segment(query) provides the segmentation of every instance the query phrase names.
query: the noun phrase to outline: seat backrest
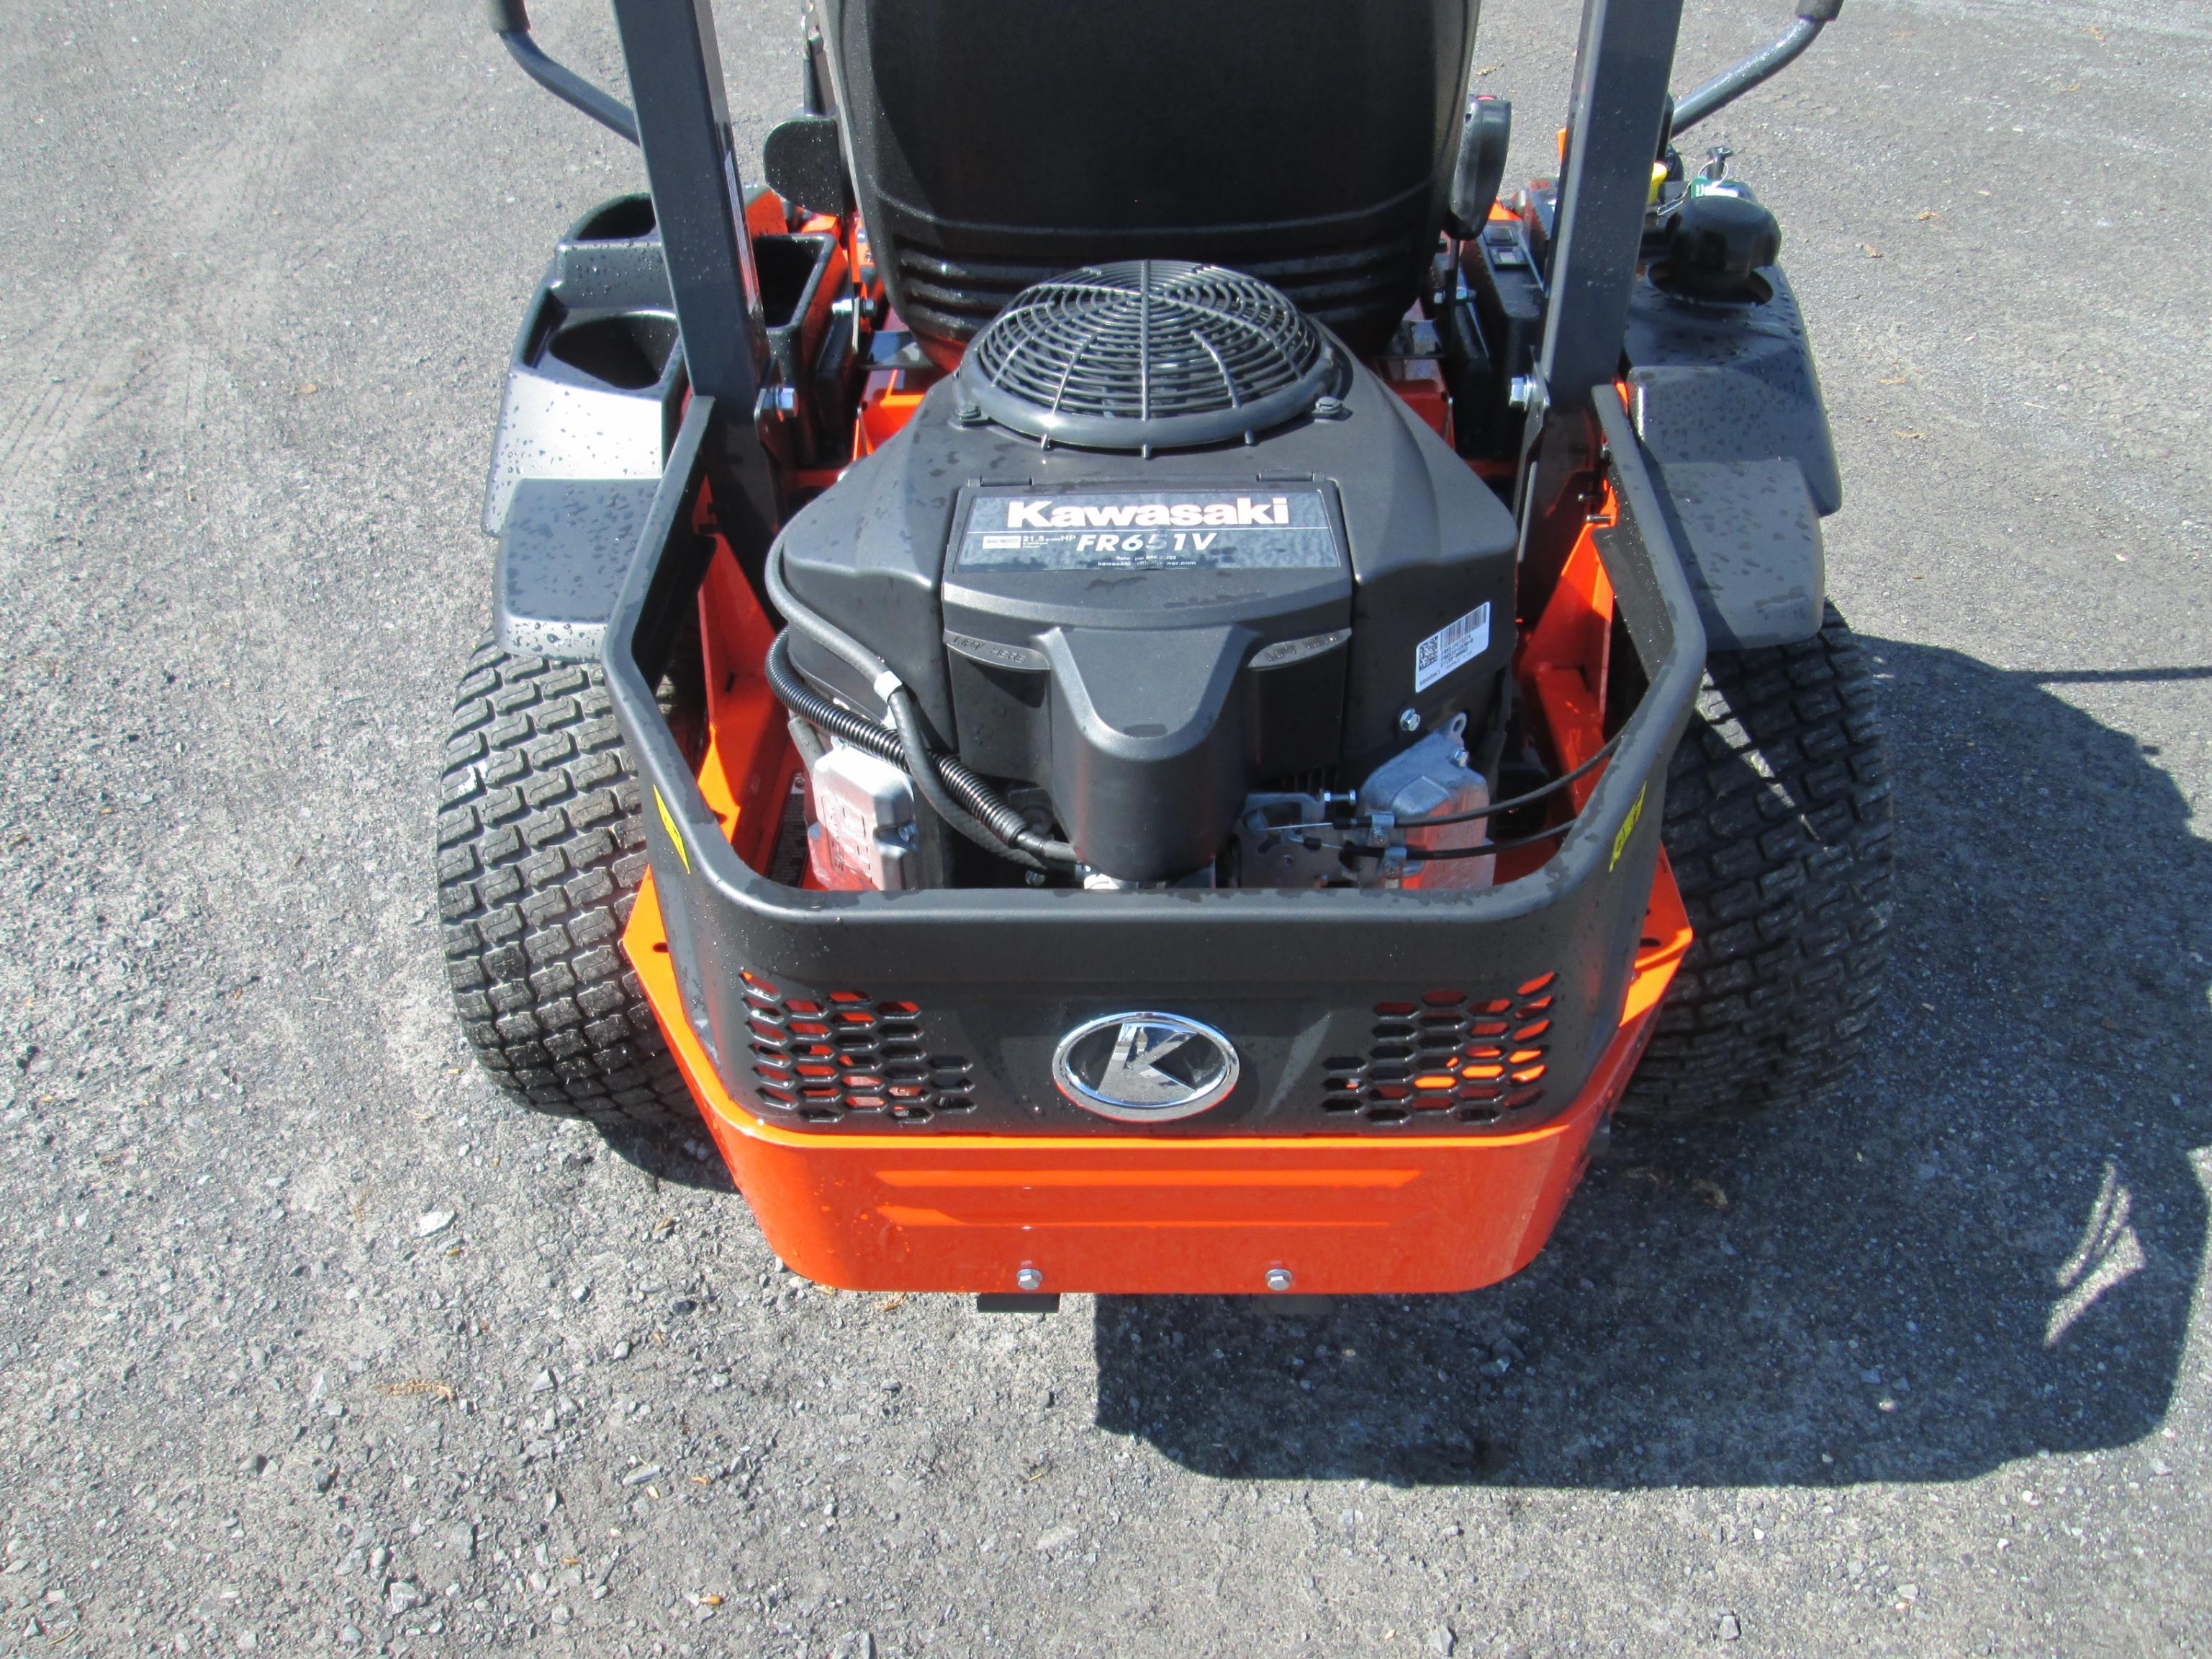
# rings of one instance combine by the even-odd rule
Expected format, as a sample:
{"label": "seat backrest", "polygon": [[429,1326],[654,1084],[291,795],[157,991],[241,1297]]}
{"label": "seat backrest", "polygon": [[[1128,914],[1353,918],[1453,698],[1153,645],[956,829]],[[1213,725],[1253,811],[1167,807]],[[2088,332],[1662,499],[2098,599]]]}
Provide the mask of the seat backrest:
{"label": "seat backrest", "polygon": [[817,0],[860,204],[895,304],[916,333],[941,345],[963,343],[1021,288],[1081,264],[1144,257],[1212,261],[1264,277],[1359,349],[1378,346],[1419,292],[1440,224],[1464,110],[1478,0]]}

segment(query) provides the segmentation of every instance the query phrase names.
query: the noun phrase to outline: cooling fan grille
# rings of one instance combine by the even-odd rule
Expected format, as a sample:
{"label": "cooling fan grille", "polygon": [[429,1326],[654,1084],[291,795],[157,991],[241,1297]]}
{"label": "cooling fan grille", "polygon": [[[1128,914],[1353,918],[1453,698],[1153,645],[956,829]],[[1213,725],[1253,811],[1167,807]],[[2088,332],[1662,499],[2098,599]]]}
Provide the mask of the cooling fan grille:
{"label": "cooling fan grille", "polygon": [[1149,259],[1085,268],[1024,290],[970,343],[963,372],[973,400],[991,420],[1028,436],[1079,447],[1121,450],[1186,447],[1252,436],[1309,412],[1338,374],[1330,349],[1319,330],[1280,292],[1257,279],[1215,265]]}

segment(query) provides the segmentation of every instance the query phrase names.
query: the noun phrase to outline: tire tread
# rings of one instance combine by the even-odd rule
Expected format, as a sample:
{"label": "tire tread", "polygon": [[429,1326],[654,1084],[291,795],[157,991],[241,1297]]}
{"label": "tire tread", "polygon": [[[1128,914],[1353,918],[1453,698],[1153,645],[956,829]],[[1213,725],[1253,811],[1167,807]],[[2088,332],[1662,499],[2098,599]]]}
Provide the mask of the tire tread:
{"label": "tire tread", "polygon": [[1664,1122],[1743,1115],[1779,1103],[1815,1101],[1836,1089],[1863,1052],[1881,991],[1892,890],[1892,793],[1870,663],[1842,617],[1830,605],[1818,635],[1797,644],[1711,655],[1696,713],[1669,766],[1663,838],[1695,936],[1661,1012],[1649,1048],[1621,1104],[1624,1116]]}
{"label": "tire tread", "polygon": [[508,1095],[540,1111],[659,1134],[698,1129],[696,1109],[635,975],[621,957],[619,938],[647,870],[637,781],[598,667],[513,654],[488,641],[477,647],[459,685],[439,797],[435,858],[447,975],[461,1028],[489,1077]]}

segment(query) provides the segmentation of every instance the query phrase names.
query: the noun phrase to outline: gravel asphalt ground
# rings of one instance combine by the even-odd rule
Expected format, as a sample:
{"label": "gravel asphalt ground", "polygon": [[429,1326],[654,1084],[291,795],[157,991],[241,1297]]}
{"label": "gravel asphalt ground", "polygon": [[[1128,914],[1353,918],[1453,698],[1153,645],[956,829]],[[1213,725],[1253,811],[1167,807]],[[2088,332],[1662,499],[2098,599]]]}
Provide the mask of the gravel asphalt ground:
{"label": "gravel asphalt ground", "polygon": [[[447,1010],[430,896],[432,793],[450,691],[487,617],[490,552],[474,526],[507,341],[559,228],[641,177],[634,154],[530,88],[461,5],[8,0],[0,40],[0,238],[16,290],[0,331],[0,1652],[835,1655],[2164,1654],[2212,1651],[2206,1231],[2212,1152],[2212,867],[2196,817],[2212,784],[2211,386],[2212,10],[2198,0],[1856,0],[1800,68],[1712,124],[1782,219],[1832,403],[1849,501],[1829,530],[1832,592],[1881,659],[1902,848],[1893,988],[1865,1075],[1834,1105],[1687,1135],[1623,1133],[1533,1268],[1490,1293],[1271,1316],[1244,1302],[1073,1299],[1057,1317],[980,1316],[958,1297],[828,1294],[783,1273],[702,1146],[647,1152],[510,1108],[473,1073]],[[1480,86],[1515,97],[1531,167],[1565,100],[1572,9],[1496,0],[1479,48]],[[790,5],[724,4],[721,41],[747,158],[795,96]],[[1783,6],[1692,0],[1678,85],[1766,39]],[[546,44],[611,81],[612,33],[597,4],[544,0]]]}

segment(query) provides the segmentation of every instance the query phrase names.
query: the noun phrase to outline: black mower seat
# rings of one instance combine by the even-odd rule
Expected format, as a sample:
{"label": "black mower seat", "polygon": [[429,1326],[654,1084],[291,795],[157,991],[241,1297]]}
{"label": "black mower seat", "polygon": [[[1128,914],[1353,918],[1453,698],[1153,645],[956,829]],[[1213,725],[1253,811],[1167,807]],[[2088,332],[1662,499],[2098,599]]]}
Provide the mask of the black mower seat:
{"label": "black mower seat", "polygon": [[1359,349],[1379,346],[1419,291],[1441,220],[1464,109],[1477,0],[817,0],[860,206],[894,302],[911,329],[939,345],[963,343],[1021,289],[1077,266],[1144,257],[1211,261],[1264,277]]}

